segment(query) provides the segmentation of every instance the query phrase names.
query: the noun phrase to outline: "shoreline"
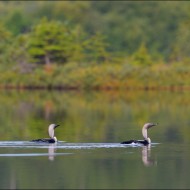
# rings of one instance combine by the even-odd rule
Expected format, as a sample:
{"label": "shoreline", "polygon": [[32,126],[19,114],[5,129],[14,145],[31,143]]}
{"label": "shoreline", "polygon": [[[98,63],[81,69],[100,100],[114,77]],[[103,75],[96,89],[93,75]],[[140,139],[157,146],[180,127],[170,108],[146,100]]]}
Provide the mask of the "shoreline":
{"label": "shoreline", "polygon": [[93,87],[95,86],[90,86],[87,88],[86,88],[79,86],[61,86],[57,85],[51,86],[38,86],[24,85],[20,86],[12,85],[0,85],[0,90],[45,90],[49,91],[53,90],[60,91],[115,91],[126,90],[131,91],[135,90],[140,91],[190,91],[190,86],[180,85],[182,86],[176,85],[177,86],[172,85],[164,86],[122,86],[101,86]]}

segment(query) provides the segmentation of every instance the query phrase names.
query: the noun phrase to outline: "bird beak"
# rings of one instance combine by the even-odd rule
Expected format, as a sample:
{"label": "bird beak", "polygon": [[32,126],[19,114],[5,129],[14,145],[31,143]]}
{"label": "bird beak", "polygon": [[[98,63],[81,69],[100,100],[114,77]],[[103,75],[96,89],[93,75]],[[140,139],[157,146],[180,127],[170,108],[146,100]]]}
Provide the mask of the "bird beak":
{"label": "bird beak", "polygon": [[53,128],[58,128],[56,127],[61,126],[59,124],[57,125]]}

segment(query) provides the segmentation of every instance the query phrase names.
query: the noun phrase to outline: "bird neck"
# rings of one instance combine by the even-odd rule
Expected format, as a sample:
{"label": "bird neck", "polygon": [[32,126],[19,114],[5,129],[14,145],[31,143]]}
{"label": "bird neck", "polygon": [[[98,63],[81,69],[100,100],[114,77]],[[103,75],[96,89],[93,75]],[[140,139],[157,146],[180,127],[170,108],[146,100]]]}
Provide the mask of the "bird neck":
{"label": "bird neck", "polygon": [[145,139],[148,143],[149,144],[151,144],[151,139],[149,137]]}
{"label": "bird neck", "polygon": [[148,138],[147,132],[147,129],[145,125],[142,129],[142,134],[145,140],[146,139]]}
{"label": "bird neck", "polygon": [[55,141],[56,142],[57,142],[57,138],[54,136],[53,138]]}

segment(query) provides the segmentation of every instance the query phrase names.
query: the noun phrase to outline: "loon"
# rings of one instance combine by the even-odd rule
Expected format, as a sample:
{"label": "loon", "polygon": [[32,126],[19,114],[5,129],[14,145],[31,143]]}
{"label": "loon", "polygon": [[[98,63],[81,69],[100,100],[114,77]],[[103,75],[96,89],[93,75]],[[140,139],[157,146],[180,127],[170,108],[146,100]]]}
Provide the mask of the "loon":
{"label": "loon", "polygon": [[150,123],[145,123],[142,129],[142,134],[144,138],[144,140],[132,140],[121,142],[121,144],[134,144],[147,145],[151,144],[151,139],[148,137],[147,130],[152,127],[157,125],[158,124]]}
{"label": "loon", "polygon": [[30,142],[34,142],[47,143],[53,143],[57,142],[57,139],[54,135],[54,129],[60,125],[54,124],[50,124],[48,129],[48,133],[50,137],[51,138],[37,139],[33,140]]}

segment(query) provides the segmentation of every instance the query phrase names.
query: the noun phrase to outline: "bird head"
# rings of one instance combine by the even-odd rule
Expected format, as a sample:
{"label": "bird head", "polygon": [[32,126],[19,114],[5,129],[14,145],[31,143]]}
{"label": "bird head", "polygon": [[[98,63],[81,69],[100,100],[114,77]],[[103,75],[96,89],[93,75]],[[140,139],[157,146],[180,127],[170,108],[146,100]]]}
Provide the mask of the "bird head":
{"label": "bird head", "polygon": [[155,123],[145,123],[143,127],[144,128],[148,129],[159,124]]}
{"label": "bird head", "polygon": [[157,125],[157,123],[145,123],[142,129],[142,134],[145,140],[146,139],[147,141],[148,137],[147,130],[152,127]]}

